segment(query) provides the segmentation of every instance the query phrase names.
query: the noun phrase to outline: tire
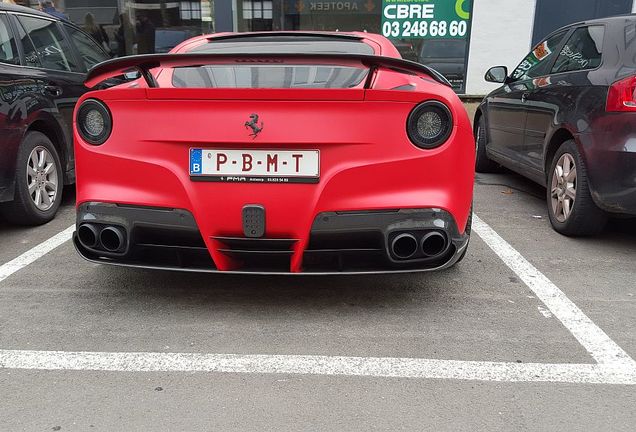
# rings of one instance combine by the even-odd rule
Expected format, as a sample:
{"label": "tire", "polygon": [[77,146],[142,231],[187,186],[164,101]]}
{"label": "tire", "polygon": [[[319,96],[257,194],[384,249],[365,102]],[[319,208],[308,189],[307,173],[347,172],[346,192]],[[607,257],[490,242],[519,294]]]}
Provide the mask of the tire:
{"label": "tire", "polygon": [[[19,148],[15,173],[15,187],[14,200],[3,205],[2,212],[5,219],[12,223],[20,225],[40,225],[48,222],[54,218],[61,202],[63,187],[63,174],[61,162],[56,149],[48,137],[39,132],[27,132]],[[40,207],[36,206],[37,189],[40,189]],[[29,191],[29,183],[35,184],[33,196]],[[41,159],[44,163],[42,167],[37,166]],[[28,170],[34,166],[36,166],[36,170]],[[34,177],[29,173],[35,173]]]}
{"label": "tire", "polygon": [[597,207],[593,200],[590,192],[589,183],[585,162],[581,156],[574,141],[570,140],[563,143],[554,156],[550,164],[550,169],[547,174],[547,200],[548,212],[551,224],[556,231],[567,236],[591,236],[596,235],[603,231],[607,221],[607,214]]}
{"label": "tire", "polygon": [[499,164],[489,159],[486,152],[486,146],[487,142],[485,130],[485,123],[484,118],[482,115],[478,121],[477,128],[475,133],[476,149],[476,171],[480,173],[493,173],[499,171]]}

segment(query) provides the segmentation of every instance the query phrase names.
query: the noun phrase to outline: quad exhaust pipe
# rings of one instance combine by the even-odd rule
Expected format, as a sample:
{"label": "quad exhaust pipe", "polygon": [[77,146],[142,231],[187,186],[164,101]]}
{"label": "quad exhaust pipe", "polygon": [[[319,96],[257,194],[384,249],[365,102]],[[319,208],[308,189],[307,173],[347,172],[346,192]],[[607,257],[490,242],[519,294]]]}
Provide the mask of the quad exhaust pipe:
{"label": "quad exhaust pipe", "polygon": [[399,235],[394,238],[391,244],[391,250],[394,256],[400,259],[405,260],[412,258],[417,252],[418,248],[418,244],[417,240],[414,235],[408,233],[404,233]]}
{"label": "quad exhaust pipe", "polygon": [[424,234],[418,242],[417,234],[406,232],[399,234],[391,241],[390,250],[392,256],[400,260],[406,260],[426,258],[435,258],[446,252],[448,245],[448,240],[445,234],[438,231],[431,231]]}
{"label": "quad exhaust pipe", "polygon": [[104,249],[110,252],[115,252],[120,250],[124,244],[125,239],[124,234],[121,229],[113,226],[108,226],[101,231],[99,238],[101,244]]}
{"label": "quad exhaust pipe", "polygon": [[441,254],[446,250],[447,246],[447,239],[444,235],[437,231],[433,231],[426,234],[422,239],[420,245],[422,253],[427,257],[435,257]]}
{"label": "quad exhaust pipe", "polygon": [[102,249],[108,252],[119,252],[125,246],[126,236],[125,232],[123,229],[116,226],[107,226],[103,228],[90,223],[86,223],[79,226],[78,231],[78,239],[81,245],[87,248],[94,249]]}
{"label": "quad exhaust pipe", "polygon": [[98,245],[98,241],[99,235],[97,227],[92,224],[81,224],[78,229],[78,238],[80,243],[85,247],[90,248],[94,248]]}

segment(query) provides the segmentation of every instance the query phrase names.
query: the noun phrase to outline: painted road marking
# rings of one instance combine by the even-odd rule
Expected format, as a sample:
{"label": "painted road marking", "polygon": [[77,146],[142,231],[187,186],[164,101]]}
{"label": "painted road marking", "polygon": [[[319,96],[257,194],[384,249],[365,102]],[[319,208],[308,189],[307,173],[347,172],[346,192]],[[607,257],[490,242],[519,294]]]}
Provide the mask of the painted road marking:
{"label": "painted road marking", "polygon": [[225,354],[129,352],[85,352],[0,350],[0,367],[15,369],[133,372],[211,372],[257,374],[293,374],[423,379],[448,379],[505,382],[556,382],[567,383],[636,385],[636,370],[618,366],[589,364],[552,364],[464,361],[406,358],[351,357],[299,355],[247,355]]}
{"label": "painted road marking", "polygon": [[552,282],[529,262],[516,250],[475,214],[473,220],[473,229],[498,256],[535,294],[545,305],[549,310],[573,335],[579,342],[599,364],[624,364],[636,369],[636,362],[621,348],[600,328],[591,320]]}
{"label": "painted road marking", "polygon": [[27,266],[70,239],[75,229],[75,225],[73,225],[36,246],[14,259],[0,266],[0,283],[2,281],[16,272]]}
{"label": "painted road marking", "polygon": [[[445,379],[509,382],[546,382],[636,385],[636,363],[577,307],[566,295],[488,225],[475,215],[473,229],[512,271],[519,276],[552,313],[574,336],[599,364],[550,364],[426,359],[297,355],[248,355],[226,354],[134,352],[72,352],[56,351],[0,350],[0,368],[15,369],[137,372],[213,372],[259,374],[299,374],[345,376]],[[57,235],[0,268],[0,282],[69,239],[73,226]]]}

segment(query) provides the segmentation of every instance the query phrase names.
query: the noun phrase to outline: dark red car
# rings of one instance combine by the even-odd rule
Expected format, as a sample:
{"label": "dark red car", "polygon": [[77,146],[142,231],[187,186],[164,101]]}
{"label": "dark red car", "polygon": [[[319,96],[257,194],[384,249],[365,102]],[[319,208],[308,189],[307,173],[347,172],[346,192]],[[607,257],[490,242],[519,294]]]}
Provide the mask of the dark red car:
{"label": "dark red car", "polygon": [[448,268],[463,258],[469,241],[475,150],[470,123],[464,108],[446,80],[432,69],[400,58],[396,49],[384,37],[363,33],[250,33],[206,36],[187,41],[169,54],[129,57],[105,62],[89,71],[86,84],[91,87],[135,68],[144,78],[131,84],[86,93],[76,108],[77,231],[73,239],[80,254],[90,261],[131,266],[198,271],[272,273],[340,273],[422,271]]}

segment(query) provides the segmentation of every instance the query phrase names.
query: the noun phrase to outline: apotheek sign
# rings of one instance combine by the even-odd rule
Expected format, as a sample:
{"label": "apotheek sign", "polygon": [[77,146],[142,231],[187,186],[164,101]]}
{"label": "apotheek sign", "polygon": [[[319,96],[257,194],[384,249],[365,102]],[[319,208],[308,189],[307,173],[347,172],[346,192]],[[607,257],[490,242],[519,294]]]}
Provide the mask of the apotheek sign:
{"label": "apotheek sign", "polygon": [[287,13],[296,14],[364,14],[377,13],[381,2],[380,0],[352,0],[334,1],[326,0],[322,1],[300,0],[287,0]]}
{"label": "apotheek sign", "polygon": [[472,0],[382,0],[382,32],[384,36],[391,38],[428,38],[460,39],[466,37],[469,30],[471,5]]}

